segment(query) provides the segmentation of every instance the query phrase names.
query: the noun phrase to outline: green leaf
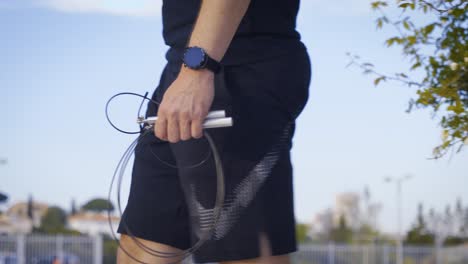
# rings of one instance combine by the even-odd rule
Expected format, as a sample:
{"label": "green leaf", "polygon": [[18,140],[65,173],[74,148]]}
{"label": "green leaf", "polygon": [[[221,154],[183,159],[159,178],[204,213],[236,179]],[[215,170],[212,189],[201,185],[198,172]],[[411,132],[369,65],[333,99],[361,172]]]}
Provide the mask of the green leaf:
{"label": "green leaf", "polygon": [[464,112],[464,108],[463,108],[462,104],[458,104],[457,102],[457,104],[448,106],[447,109],[448,111],[452,111],[456,114],[460,114]]}
{"label": "green leaf", "polygon": [[429,61],[432,67],[434,68],[438,67],[438,63],[434,57],[432,55],[429,59]]}
{"label": "green leaf", "polygon": [[410,4],[411,3],[403,3],[398,6],[401,8],[402,8],[406,9]]}
{"label": "green leaf", "polygon": [[383,76],[376,78],[374,81],[374,85],[377,86],[383,79],[385,82],[386,78],[385,76]]}
{"label": "green leaf", "polygon": [[408,36],[407,39],[410,45],[411,44],[412,45],[416,43],[416,37],[414,36]]}
{"label": "green leaf", "polygon": [[400,43],[401,43],[401,39],[398,37],[394,37],[389,39],[388,40],[387,38],[386,43],[388,47],[392,46],[395,42]]}
{"label": "green leaf", "polygon": [[403,25],[405,29],[410,30],[410,24],[405,20],[404,22],[403,20]]}
{"label": "green leaf", "polygon": [[387,6],[388,4],[386,2],[382,1],[374,1],[376,2],[372,2],[371,5],[372,9],[377,9],[381,6]]}
{"label": "green leaf", "polygon": [[410,70],[413,70],[421,66],[421,63],[419,62],[417,62],[411,66]]}
{"label": "green leaf", "polygon": [[378,19],[377,20],[377,28],[382,28],[383,24],[383,22],[381,18],[380,18]]}
{"label": "green leaf", "polygon": [[432,24],[431,24],[427,26],[424,28],[423,29],[424,33],[426,36],[430,34],[434,29],[436,24],[434,23]]}

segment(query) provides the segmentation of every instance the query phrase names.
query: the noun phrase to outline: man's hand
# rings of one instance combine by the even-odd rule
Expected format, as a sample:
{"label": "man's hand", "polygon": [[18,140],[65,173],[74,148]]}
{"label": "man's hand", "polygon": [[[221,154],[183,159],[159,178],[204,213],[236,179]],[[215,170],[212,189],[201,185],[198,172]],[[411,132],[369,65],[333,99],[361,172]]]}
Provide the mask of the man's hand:
{"label": "man's hand", "polygon": [[206,69],[200,70],[194,70],[183,67],[175,81],[169,86],[164,95],[157,114],[158,118],[156,122],[154,131],[156,136],[163,140],[167,140],[172,143],[176,143],[180,140],[187,140],[191,138],[198,138],[202,137],[202,125],[207,115],[213,101],[214,93],[214,73]]}

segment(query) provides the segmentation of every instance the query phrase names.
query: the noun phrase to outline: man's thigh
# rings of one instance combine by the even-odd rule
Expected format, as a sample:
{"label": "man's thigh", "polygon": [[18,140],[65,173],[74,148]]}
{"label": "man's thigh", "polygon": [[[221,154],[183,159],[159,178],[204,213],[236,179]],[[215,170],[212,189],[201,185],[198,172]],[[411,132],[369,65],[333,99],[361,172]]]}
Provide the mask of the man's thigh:
{"label": "man's thigh", "polygon": [[117,264],[129,264],[145,262],[145,263],[160,264],[173,263],[179,259],[175,258],[163,258],[155,256],[145,251],[142,246],[137,244],[134,239],[146,247],[157,251],[177,254],[182,252],[182,250],[163,244],[139,238],[132,238],[126,235],[122,235],[120,241],[120,246],[117,253]]}

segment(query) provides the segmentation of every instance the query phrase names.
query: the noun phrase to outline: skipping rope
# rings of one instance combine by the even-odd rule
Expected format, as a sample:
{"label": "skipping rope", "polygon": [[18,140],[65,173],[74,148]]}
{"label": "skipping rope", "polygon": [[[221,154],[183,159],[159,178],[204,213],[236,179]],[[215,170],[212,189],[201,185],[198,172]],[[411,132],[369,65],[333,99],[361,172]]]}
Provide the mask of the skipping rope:
{"label": "skipping rope", "polygon": [[[204,244],[212,235],[218,222],[224,202],[225,196],[224,174],[220,156],[214,141],[206,129],[211,128],[230,126],[232,125],[232,119],[225,117],[224,111],[215,111],[208,114],[203,125],[205,129],[203,134],[207,141],[209,146],[209,150],[207,155],[201,162],[183,168],[196,168],[204,163],[212,157],[215,165],[216,177],[216,191],[215,204],[213,210],[213,214],[209,228],[201,234],[199,239],[193,246],[178,253],[158,251],[144,244],[135,237],[122,217],[121,194],[122,181],[128,164],[133,155],[139,140],[153,132],[155,121],[157,117],[150,117],[146,119],[140,116],[143,105],[146,101],[158,105],[161,103],[147,97],[148,93],[144,95],[130,92],[124,92],[113,95],[107,102],[105,108],[106,119],[113,128],[122,133],[127,134],[139,134],[139,136],[127,147],[119,161],[114,171],[110,184],[108,196],[109,206],[107,211],[108,215],[108,223],[111,230],[112,237],[122,251],[133,260],[139,263],[146,264],[151,264],[146,262],[142,261],[131,255],[129,251],[123,247],[116,235],[112,225],[111,215],[112,207],[110,202],[115,182],[117,181],[116,186],[117,206],[119,215],[121,220],[120,223],[125,230],[128,236],[134,241],[137,246],[150,255],[161,258],[176,259],[168,264],[172,264],[178,263],[190,256]],[[142,99],[137,114],[137,122],[139,125],[139,131],[126,131],[119,128],[112,122],[109,116],[109,104],[116,98],[122,96],[134,96]],[[175,168],[181,168],[176,165],[163,160],[153,153],[157,160],[168,166]]]}

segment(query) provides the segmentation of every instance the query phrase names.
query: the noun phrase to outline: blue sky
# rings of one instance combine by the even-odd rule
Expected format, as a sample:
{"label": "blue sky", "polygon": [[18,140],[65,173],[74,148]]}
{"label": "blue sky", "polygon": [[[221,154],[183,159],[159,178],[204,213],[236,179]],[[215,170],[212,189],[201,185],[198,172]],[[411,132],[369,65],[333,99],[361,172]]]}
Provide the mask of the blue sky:
{"label": "blue sky", "polygon": [[[106,122],[104,114],[105,101],[113,94],[123,91],[142,93],[153,90],[157,84],[164,62],[165,47],[161,36],[160,1],[141,0],[137,1],[93,1],[64,0],[16,1],[0,0],[0,90],[0,118],[2,125],[0,132],[0,157],[8,158],[8,165],[0,167],[0,190],[9,194],[12,202],[27,199],[29,192],[38,200],[68,208],[73,197],[79,205],[96,196],[105,197],[114,167],[126,147],[135,137],[115,132]],[[348,191],[361,192],[367,184],[374,200],[383,204],[383,210],[379,219],[380,227],[390,232],[395,230],[395,187],[383,181],[385,176],[401,176],[410,172],[414,177],[404,185],[404,214],[405,226],[409,226],[414,218],[418,202],[440,210],[448,203],[453,204],[458,196],[468,203],[468,153],[464,152],[438,161],[430,160],[432,148],[440,141],[440,132],[436,121],[428,110],[417,110],[410,114],[405,113],[408,101],[414,94],[414,90],[391,82],[375,88],[371,77],[362,75],[358,68],[345,68],[348,61],[346,51],[358,54],[377,65],[381,71],[390,73],[408,68],[398,49],[388,49],[382,43],[393,31],[375,31],[374,16],[367,1],[347,0],[321,1],[303,1],[298,21],[298,28],[309,51],[313,66],[313,74],[308,105],[298,120],[293,152],[295,179],[296,216],[302,221],[310,221],[314,214],[333,205],[336,194]],[[112,113],[115,119],[128,127],[132,126],[138,101],[124,100],[115,104]]]}

